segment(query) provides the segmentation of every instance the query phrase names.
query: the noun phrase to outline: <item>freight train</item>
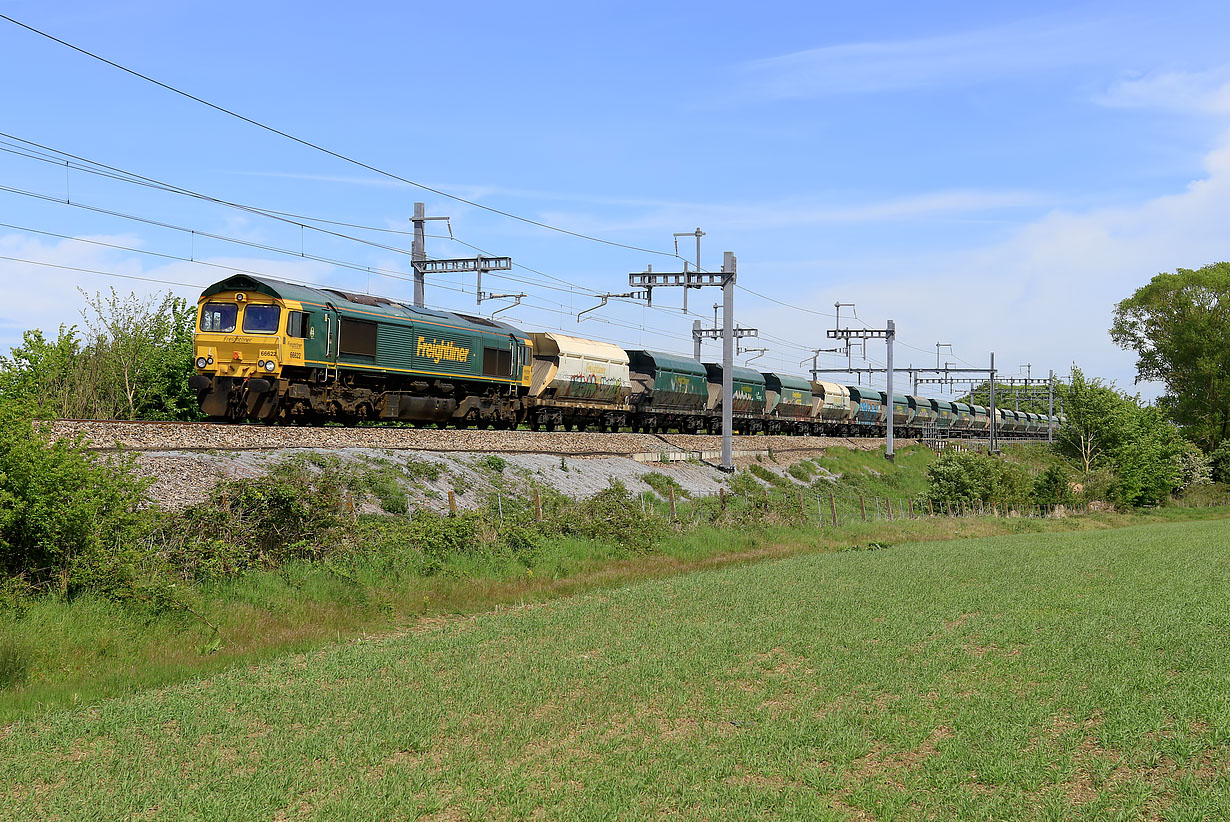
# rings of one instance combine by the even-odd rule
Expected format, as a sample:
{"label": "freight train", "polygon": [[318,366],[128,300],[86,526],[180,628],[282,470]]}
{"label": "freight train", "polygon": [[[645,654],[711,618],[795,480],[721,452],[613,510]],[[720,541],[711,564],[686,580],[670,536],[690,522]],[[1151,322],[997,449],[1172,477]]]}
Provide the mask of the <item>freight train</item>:
{"label": "freight train", "polygon": [[[576,430],[705,433],[721,432],[722,366],[655,351],[631,349],[551,331],[524,331],[493,319],[410,306],[392,299],[299,285],[248,275],[236,275],[207,287],[200,298],[195,338],[195,374],[189,378],[204,413],[215,420],[318,423],[375,420],[506,429],[525,424],[534,430]],[[883,436],[889,412],[899,435],[981,437],[989,431],[989,411],[981,406],[885,392],[737,366],[733,368],[733,430],[743,433],[861,436]],[[1044,437],[1064,419],[997,408],[998,430],[1008,437]]]}

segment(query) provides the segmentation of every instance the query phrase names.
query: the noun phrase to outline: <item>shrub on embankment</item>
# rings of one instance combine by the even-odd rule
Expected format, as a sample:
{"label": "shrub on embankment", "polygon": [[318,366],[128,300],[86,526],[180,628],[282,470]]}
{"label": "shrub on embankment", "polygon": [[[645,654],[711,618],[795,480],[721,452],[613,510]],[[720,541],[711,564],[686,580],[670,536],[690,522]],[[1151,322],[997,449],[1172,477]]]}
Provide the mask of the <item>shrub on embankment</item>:
{"label": "shrub on embankment", "polygon": [[149,519],[143,510],[146,483],[132,475],[124,461],[100,457],[68,441],[51,442],[40,430],[24,406],[0,402],[0,571],[4,578],[4,590],[9,598],[22,592],[47,591],[69,596],[88,589],[123,596],[139,585],[141,541]]}
{"label": "shrub on embankment", "polygon": [[[935,511],[1054,505],[1072,501],[1074,480],[1058,458],[1035,449],[1018,460],[951,452],[938,457],[922,447],[902,450],[895,465],[869,454],[833,453],[781,473],[758,464],[730,479],[726,497],[688,498],[667,475],[650,475],[656,493],[634,494],[618,482],[588,499],[574,500],[538,484],[517,495],[506,485],[476,509],[448,515],[406,508],[404,479],[382,467],[362,469],[335,457],[308,455],[285,460],[260,477],[218,483],[205,501],[179,512],[166,512],[148,503],[145,484],[122,458],[101,456],[70,441],[50,441],[24,407],[0,405],[0,605],[48,594],[68,599],[86,593],[156,611],[191,610],[195,587],[307,562],[345,581],[355,572],[426,576],[456,572],[454,558],[473,563],[508,563],[530,570],[545,549],[566,545],[579,556],[633,556],[654,552],[667,540],[701,528],[728,534],[823,523],[837,513],[841,522],[879,517],[879,496],[900,514],[909,500],[935,503]],[[364,498],[375,498],[389,515],[364,516],[358,512]]]}

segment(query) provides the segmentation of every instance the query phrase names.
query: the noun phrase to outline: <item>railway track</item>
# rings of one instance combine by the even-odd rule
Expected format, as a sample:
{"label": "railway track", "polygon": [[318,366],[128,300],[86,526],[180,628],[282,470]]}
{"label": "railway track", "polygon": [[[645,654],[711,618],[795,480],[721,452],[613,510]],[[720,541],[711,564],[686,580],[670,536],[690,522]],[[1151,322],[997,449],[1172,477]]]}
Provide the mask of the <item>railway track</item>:
{"label": "railway track", "polygon": [[[339,427],[279,427],[254,424],[224,424],[201,422],[58,420],[47,423],[54,438],[81,438],[87,448],[98,451],[165,452],[223,452],[313,449],[368,449],[402,451],[475,452],[585,457],[601,457],[710,452],[721,448],[721,436],[709,435],[476,430],[466,429],[400,428],[381,426],[347,428]],[[871,450],[883,446],[884,438],[860,438],[769,435],[734,436],[735,451],[787,453],[815,452],[828,447],[849,447]],[[903,447],[914,440],[897,439]]]}

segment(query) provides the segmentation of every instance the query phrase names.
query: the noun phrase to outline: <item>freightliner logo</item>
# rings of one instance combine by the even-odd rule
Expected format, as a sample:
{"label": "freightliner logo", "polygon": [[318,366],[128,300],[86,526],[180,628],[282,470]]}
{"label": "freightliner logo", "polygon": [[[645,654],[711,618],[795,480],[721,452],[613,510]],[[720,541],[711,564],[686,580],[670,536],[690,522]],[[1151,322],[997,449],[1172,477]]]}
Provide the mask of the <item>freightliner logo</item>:
{"label": "freightliner logo", "polygon": [[441,342],[437,340],[428,341],[425,337],[419,336],[417,340],[416,356],[429,359],[438,364],[443,360],[462,363],[467,362],[470,352],[468,348],[460,347],[451,341]]}

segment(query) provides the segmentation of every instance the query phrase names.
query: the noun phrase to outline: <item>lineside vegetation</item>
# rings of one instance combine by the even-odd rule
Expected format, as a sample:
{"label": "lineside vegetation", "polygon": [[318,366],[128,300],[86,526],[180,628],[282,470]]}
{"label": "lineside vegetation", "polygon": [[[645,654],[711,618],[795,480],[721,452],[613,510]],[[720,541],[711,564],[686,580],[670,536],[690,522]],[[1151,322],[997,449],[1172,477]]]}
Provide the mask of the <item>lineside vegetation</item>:
{"label": "lineside vegetation", "polygon": [[819,819],[1212,820],[1230,816],[1230,724],[1225,699],[1230,572],[1223,522],[1189,522],[1082,533],[1044,533],[919,544],[858,543],[859,549],[740,565],[422,626],[409,635],[372,638],[230,671],[35,722],[17,724],[0,737],[0,817],[217,818],[579,818]]}

